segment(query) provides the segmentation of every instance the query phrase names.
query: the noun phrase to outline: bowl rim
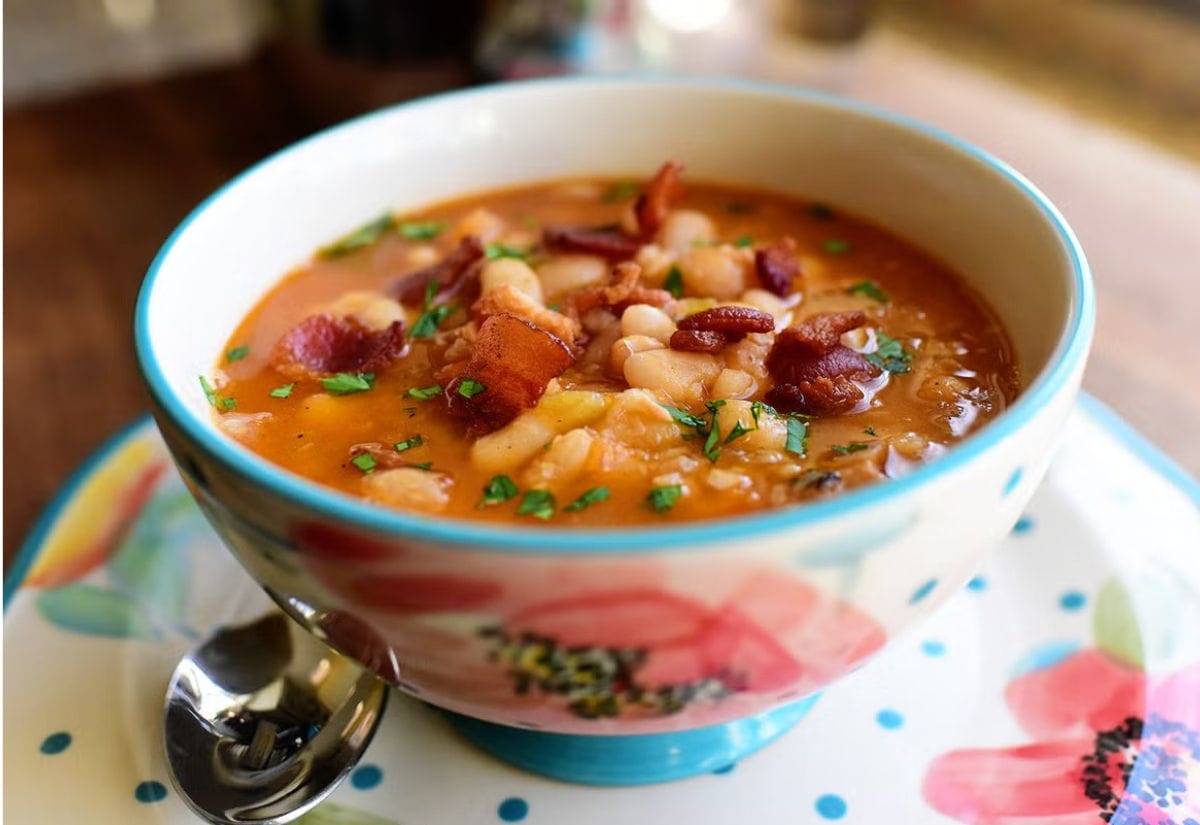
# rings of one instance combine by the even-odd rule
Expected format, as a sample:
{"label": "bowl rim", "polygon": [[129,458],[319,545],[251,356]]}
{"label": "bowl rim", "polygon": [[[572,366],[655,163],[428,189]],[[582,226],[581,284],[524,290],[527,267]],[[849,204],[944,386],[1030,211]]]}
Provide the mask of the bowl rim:
{"label": "bowl rim", "polygon": [[[784,529],[798,528],[851,515],[877,505],[896,502],[996,448],[1038,414],[1069,383],[1088,352],[1095,321],[1095,297],[1090,267],[1078,239],[1057,208],[1036,186],[1002,160],[941,129],[882,107],[817,90],[755,80],[690,76],[674,77],[634,74],[547,78],[500,83],[422,97],[369,112],[317,132],[275,152],[233,177],[198,204],[168,236],[147,270],[135,307],[134,340],[137,360],[150,395],[161,411],[202,451],[237,474],[300,507],[365,530],[417,540],[513,552],[614,553],[651,549],[668,550],[754,539]],[[304,146],[405,109],[414,109],[450,100],[464,101],[516,88],[609,87],[614,85],[730,91],[830,106],[914,131],[985,164],[1013,184],[1038,207],[1063,244],[1073,273],[1070,315],[1045,368],[1010,407],[978,431],[907,476],[853,490],[822,501],[738,516],[658,527],[645,525],[602,529],[542,527],[534,529],[432,516],[386,508],[326,487],[273,464],[233,440],[207,428],[171,390],[152,346],[149,329],[149,303],[165,260],[194,220],[242,181]]]}

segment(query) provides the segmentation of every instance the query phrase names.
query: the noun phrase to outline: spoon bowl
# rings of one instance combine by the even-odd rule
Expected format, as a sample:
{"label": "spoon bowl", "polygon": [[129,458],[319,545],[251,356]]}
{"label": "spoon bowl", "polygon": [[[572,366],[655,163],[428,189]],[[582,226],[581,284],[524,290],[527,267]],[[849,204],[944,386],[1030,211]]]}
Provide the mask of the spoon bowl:
{"label": "spoon bowl", "polygon": [[173,676],[167,693],[164,733],[167,760],[174,786],[194,812],[214,823],[287,823],[305,813],[328,795],[352,769],[368,745],[381,718],[388,697],[385,683],[347,658],[322,645],[315,637],[280,613],[271,613],[249,624],[222,629],[182,659]]}

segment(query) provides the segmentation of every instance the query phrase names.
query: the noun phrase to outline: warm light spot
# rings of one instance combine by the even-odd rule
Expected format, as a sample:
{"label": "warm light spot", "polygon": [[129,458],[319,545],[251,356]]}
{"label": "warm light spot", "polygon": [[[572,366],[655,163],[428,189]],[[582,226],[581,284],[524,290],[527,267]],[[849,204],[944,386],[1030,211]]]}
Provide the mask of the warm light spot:
{"label": "warm light spot", "polygon": [[683,33],[693,33],[712,27],[727,14],[731,6],[731,0],[648,0],[647,6],[649,13],[665,27]]}
{"label": "warm light spot", "polygon": [[148,27],[154,19],[157,9],[157,0],[103,0],[103,7],[106,15],[111,24],[116,28],[127,31],[139,31]]}

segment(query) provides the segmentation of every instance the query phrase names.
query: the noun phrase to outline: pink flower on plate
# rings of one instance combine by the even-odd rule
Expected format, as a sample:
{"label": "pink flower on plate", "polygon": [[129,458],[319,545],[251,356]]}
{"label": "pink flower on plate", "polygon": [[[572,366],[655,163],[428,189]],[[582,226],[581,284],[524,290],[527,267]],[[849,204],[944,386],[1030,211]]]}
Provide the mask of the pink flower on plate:
{"label": "pink flower on plate", "polygon": [[944,754],[930,765],[924,785],[924,796],[935,809],[962,822],[978,825],[1097,825],[1200,825],[1200,662],[1158,679],[1118,662],[1099,649],[1083,649],[1046,668],[1022,674],[1008,684],[1004,698],[1023,728],[1040,741],[1009,748],[963,749]]}

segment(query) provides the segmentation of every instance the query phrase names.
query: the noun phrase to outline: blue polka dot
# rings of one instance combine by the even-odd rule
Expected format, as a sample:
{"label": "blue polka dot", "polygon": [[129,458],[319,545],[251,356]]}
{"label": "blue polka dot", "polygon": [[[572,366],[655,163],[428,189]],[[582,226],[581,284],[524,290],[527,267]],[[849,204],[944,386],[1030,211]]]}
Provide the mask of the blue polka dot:
{"label": "blue polka dot", "polygon": [[1023,515],[1017,521],[1013,528],[1013,533],[1018,534],[1023,534],[1028,532],[1033,529],[1034,523],[1033,519],[1031,517]]}
{"label": "blue polka dot", "polygon": [[818,814],[823,818],[829,820],[835,820],[843,818],[847,811],[847,804],[841,797],[833,794],[827,794],[818,798],[815,804],[815,808]]}
{"label": "blue polka dot", "polygon": [[924,654],[931,657],[939,657],[945,654],[946,650],[944,643],[937,640],[927,640],[922,642],[921,649]]}
{"label": "blue polka dot", "polygon": [[1013,472],[1005,484],[1002,491],[1002,496],[1007,497],[1014,491],[1021,481],[1023,476],[1023,468],[1017,467]]}
{"label": "blue polka dot", "polygon": [[1076,611],[1081,609],[1086,603],[1087,599],[1085,595],[1078,591],[1067,591],[1060,596],[1059,602],[1061,609],[1069,611]]}
{"label": "blue polka dot", "polygon": [[904,722],[904,717],[898,712],[891,709],[882,709],[876,715],[876,720],[879,725],[885,729],[894,730],[903,726]]}
{"label": "blue polka dot", "polygon": [[383,776],[382,770],[378,766],[370,764],[366,764],[355,769],[350,778],[351,784],[354,788],[361,790],[369,790],[375,788],[381,783]]}
{"label": "blue polka dot", "polygon": [[161,801],[167,796],[167,788],[160,782],[151,780],[142,782],[137,785],[134,791],[135,799],[140,803],[149,804]]}
{"label": "blue polka dot", "polygon": [[970,591],[979,592],[985,590],[987,586],[987,580],[981,576],[975,576],[966,585]]}
{"label": "blue polka dot", "polygon": [[716,769],[711,772],[717,775],[722,775],[727,774],[733,771],[736,766],[736,763],[732,763]]}
{"label": "blue polka dot", "polygon": [[517,822],[523,820],[527,816],[529,809],[529,805],[524,799],[517,797],[510,797],[501,802],[497,809],[497,813],[500,819],[505,822]]}
{"label": "blue polka dot", "polygon": [[58,732],[48,735],[42,742],[40,746],[41,753],[48,755],[55,755],[61,753],[67,749],[72,742],[72,738],[70,734],[65,732]]}
{"label": "blue polka dot", "polygon": [[938,585],[938,579],[930,579],[915,590],[909,598],[909,604],[915,604],[926,598]]}

